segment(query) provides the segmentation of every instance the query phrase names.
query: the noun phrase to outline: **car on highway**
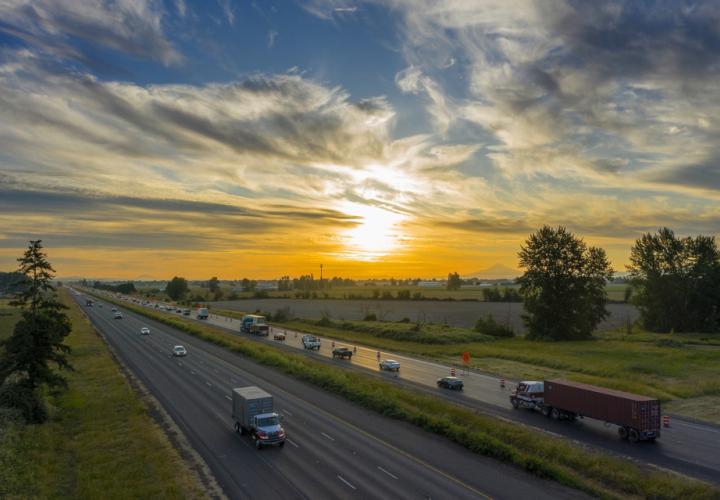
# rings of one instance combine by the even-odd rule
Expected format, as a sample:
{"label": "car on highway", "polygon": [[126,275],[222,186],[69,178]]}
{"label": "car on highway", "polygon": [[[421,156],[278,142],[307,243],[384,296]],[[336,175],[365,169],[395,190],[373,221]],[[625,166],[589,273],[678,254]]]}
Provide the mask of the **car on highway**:
{"label": "car on highway", "polygon": [[342,359],[351,359],[353,354],[353,351],[346,347],[337,347],[332,350],[332,354],[333,358],[338,357]]}
{"label": "car on highway", "polygon": [[117,312],[117,309],[113,307],[111,310],[113,312]]}
{"label": "car on highway", "polygon": [[441,378],[437,380],[437,386],[440,388],[444,388],[452,390],[462,390],[464,385],[462,380],[456,377],[452,376],[447,376]]}
{"label": "car on highway", "polygon": [[190,309],[184,309],[183,311],[183,315],[186,316],[190,316],[191,312]]}
{"label": "car on highway", "polygon": [[179,357],[183,357],[187,355],[187,351],[185,347],[181,345],[177,345],[173,347],[173,356]]}
{"label": "car on highway", "polygon": [[302,337],[302,344],[305,349],[316,350],[320,350],[321,346],[321,342],[319,338],[309,334],[307,334]]}
{"label": "car on highway", "polygon": [[277,341],[281,341],[282,342],[286,340],[286,334],[283,332],[275,332],[273,336],[273,339]]}
{"label": "car on highway", "polygon": [[113,318],[116,319],[122,319],[123,317],[121,312],[117,311],[115,311],[113,315]]}
{"label": "car on highway", "polygon": [[400,367],[400,363],[398,361],[390,359],[385,359],[387,360],[382,360],[379,364],[380,370],[395,371],[399,371]]}
{"label": "car on highway", "polygon": [[150,333],[150,331],[148,327],[142,327],[140,331],[140,334],[143,335],[149,335]]}

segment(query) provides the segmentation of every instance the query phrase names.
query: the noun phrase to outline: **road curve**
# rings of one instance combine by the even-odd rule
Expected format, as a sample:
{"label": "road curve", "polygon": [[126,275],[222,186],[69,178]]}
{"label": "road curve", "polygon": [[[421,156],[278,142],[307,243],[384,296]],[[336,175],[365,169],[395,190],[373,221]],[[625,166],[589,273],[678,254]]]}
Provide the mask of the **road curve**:
{"label": "road curve", "polygon": [[[579,498],[578,492],[527,475],[516,469],[476,455],[444,439],[361,408],[333,395],[162,324],[124,310],[124,319],[113,320],[110,306],[84,308],[93,324],[113,348],[122,362],[144,383],[186,435],[190,443],[206,461],[229,498],[527,498]],[[255,450],[249,441],[233,432],[229,400],[232,387],[256,384],[274,395],[277,410],[283,415],[289,441],[283,449]],[[190,354],[184,358],[171,357],[171,347],[178,344],[184,345]],[[142,326],[151,328],[150,336],[139,336]]]}

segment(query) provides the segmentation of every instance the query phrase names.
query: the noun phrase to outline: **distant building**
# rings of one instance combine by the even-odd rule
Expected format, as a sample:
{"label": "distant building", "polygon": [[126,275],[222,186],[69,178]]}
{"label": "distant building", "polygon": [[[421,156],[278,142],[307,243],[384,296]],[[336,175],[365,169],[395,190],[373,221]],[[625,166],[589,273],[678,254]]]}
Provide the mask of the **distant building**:
{"label": "distant building", "polygon": [[418,287],[429,288],[442,288],[446,286],[446,283],[443,281],[419,281],[417,285]]}
{"label": "distant building", "polygon": [[278,290],[278,282],[276,281],[258,281],[255,288],[258,290],[271,291]]}

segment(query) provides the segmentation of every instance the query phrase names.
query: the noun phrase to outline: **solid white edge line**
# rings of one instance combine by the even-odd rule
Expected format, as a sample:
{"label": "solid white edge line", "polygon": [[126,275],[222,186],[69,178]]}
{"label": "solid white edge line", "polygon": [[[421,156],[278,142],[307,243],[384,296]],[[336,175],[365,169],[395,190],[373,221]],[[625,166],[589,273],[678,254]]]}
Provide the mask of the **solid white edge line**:
{"label": "solid white edge line", "polygon": [[399,478],[382,467],[378,465],[377,468],[378,469],[394,479],[399,479]]}
{"label": "solid white edge line", "polygon": [[337,475],[338,480],[339,479],[348,486],[354,490],[356,490],[356,487],[349,482],[341,476],[339,475]]}

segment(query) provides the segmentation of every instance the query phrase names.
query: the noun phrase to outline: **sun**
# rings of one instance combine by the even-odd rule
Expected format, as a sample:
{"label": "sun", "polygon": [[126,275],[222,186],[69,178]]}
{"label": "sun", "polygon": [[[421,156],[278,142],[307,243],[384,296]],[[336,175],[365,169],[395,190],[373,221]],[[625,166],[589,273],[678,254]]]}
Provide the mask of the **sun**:
{"label": "sun", "polygon": [[378,207],[355,203],[347,203],[344,212],[359,217],[360,221],[358,225],[343,232],[340,236],[345,250],[342,254],[356,260],[373,261],[401,249],[404,236],[400,228],[400,223],[405,219],[404,215]]}

